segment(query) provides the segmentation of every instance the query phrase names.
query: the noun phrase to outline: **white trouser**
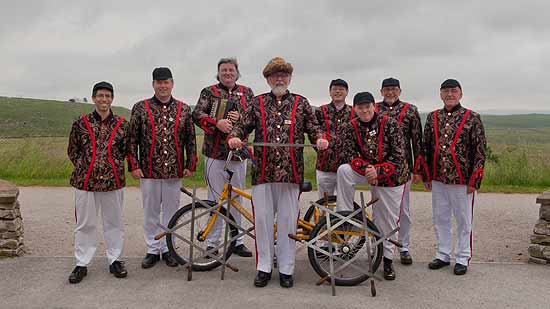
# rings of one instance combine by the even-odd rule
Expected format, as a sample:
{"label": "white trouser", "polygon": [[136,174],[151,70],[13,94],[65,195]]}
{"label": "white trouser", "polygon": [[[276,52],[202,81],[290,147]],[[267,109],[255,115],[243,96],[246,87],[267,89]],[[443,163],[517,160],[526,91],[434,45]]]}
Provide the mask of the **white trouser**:
{"label": "white trouser", "polygon": [[410,191],[412,180],[409,180],[405,185],[405,190],[402,201],[399,216],[397,223],[400,228],[398,236],[398,240],[403,246],[402,248],[398,248],[400,252],[409,252],[410,234],[412,222],[411,216],[410,203]]}
{"label": "white trouser", "polygon": [[450,261],[452,234],[452,223],[451,219],[454,214],[457,225],[457,241],[455,245],[455,262],[464,265],[468,265],[471,258],[472,238],[472,224],[474,201],[474,193],[467,194],[467,185],[449,185],[436,181],[432,181],[432,197],[433,219],[438,246],[436,258],[446,262]]}
{"label": "white trouser", "polygon": [[353,210],[353,206],[355,194],[355,185],[368,183],[366,177],[359,174],[354,171],[349,164],[343,164],[338,168],[337,173],[337,211]]}
{"label": "white trouser", "polygon": [[[168,252],[165,236],[160,240],[155,240],[154,236],[164,231],[158,225],[159,223],[167,227],[170,220],[179,207],[180,203],[180,196],[181,178],[163,179],[153,179],[141,178],[140,183],[142,197],[142,201],[144,212],[144,236],[147,248],[147,253],[158,254]],[[162,220],[160,215],[162,211]]]}
{"label": "white trouser", "polygon": [[287,234],[295,234],[299,212],[299,185],[292,183],[269,183],[252,186],[252,202],[255,221],[256,251],[257,270],[269,273],[272,269],[273,258],[274,254],[274,232],[275,214],[277,214],[277,257],[279,273],[290,275],[294,273],[296,246],[295,241],[289,238]]}
{"label": "white trouser", "polygon": [[[372,198],[376,198],[380,199],[373,205],[373,220],[375,224],[379,229],[381,233],[385,234],[389,233],[396,228],[405,185],[393,187],[385,187],[371,186],[371,190]],[[344,164],[339,167],[337,174],[337,179],[338,183],[337,188],[337,211],[353,210],[353,203],[355,194],[355,190],[354,186],[360,184],[367,184],[368,182],[365,176],[359,174],[353,170],[349,164]],[[384,257],[393,259],[394,244],[384,241]],[[390,239],[397,240],[397,236],[395,233]]]}
{"label": "white trouser", "polygon": [[[399,213],[404,193],[405,185],[402,185],[394,187],[387,187],[371,186],[371,193],[373,198],[378,198],[378,201],[373,206],[373,221],[382,234],[387,234],[394,230],[397,226],[397,221],[399,217]],[[393,259],[395,245],[387,241],[383,241],[384,253],[384,258]],[[395,241],[397,241],[397,234],[393,234],[390,238]]]}
{"label": "white trouser", "polygon": [[[224,169],[226,162],[225,160],[218,160],[207,157],[205,157],[205,167],[204,169],[205,177],[208,187],[208,200],[213,201],[217,203],[224,188],[225,183],[228,179],[228,176]],[[228,162],[228,169],[234,172],[231,183],[235,187],[244,190],[246,182],[246,160],[244,161],[232,161]],[[221,232],[222,231],[223,219],[218,217],[213,228],[207,237],[207,245],[215,247],[220,244]],[[241,225],[241,214],[235,207],[231,207],[231,212],[237,224]],[[235,200],[243,206],[243,197],[232,193],[233,200]],[[237,239],[236,245],[242,244],[244,235]]]}
{"label": "white trouser", "polygon": [[75,235],[75,257],[77,262],[77,266],[87,266],[91,261],[95,253],[98,236],[99,214],[101,212],[103,223],[103,231],[106,247],[106,254],[109,265],[120,258],[123,250],[123,237],[124,231],[122,219],[123,189],[105,192],[96,192],[84,191],[75,189],[75,212],[76,226],[74,231]]}
{"label": "white trouser", "polygon": [[319,199],[324,198],[324,194],[326,191],[329,196],[334,195],[338,192],[336,192],[337,184],[337,173],[325,172],[318,170],[316,170],[316,177],[318,188]]}

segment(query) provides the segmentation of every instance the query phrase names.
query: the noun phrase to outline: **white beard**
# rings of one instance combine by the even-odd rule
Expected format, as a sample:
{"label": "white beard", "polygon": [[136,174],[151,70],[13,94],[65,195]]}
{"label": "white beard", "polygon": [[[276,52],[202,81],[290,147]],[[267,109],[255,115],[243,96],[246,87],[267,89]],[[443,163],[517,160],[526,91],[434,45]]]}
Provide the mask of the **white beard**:
{"label": "white beard", "polygon": [[281,96],[285,94],[286,94],[288,87],[282,86],[272,86],[271,89],[272,89],[272,93],[276,96]]}

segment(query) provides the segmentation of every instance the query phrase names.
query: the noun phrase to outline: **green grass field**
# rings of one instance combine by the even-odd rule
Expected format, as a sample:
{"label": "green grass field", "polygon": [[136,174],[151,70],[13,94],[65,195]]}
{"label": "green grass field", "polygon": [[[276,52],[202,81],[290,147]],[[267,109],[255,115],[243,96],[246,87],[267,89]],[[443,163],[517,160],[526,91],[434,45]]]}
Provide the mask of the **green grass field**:
{"label": "green grass field", "polygon": [[[71,103],[29,99],[10,99],[0,97],[0,178],[25,186],[68,186],[72,167],[66,153],[68,135],[72,121],[81,114],[90,112],[93,108],[92,104]],[[535,193],[544,191],[550,187],[550,115],[530,115],[492,116],[483,116],[490,149],[482,190],[486,192],[510,192]],[[304,151],[305,157],[305,178],[315,183],[315,152],[307,147]],[[204,158],[200,154],[196,173],[191,178],[184,181],[187,186],[204,186],[203,173]],[[115,112],[128,118],[129,109],[115,107]],[[198,151],[202,145],[202,131],[197,129]],[[127,175],[128,185],[134,186],[139,183]],[[414,185],[413,189],[422,190],[422,185]]]}
{"label": "green grass field", "polygon": [[[85,103],[76,103],[33,99],[0,97],[0,138],[11,137],[55,136],[68,136],[73,120],[77,118],[82,114],[87,114],[94,110],[94,105]],[[113,112],[124,117],[129,119],[130,114],[130,110],[123,107],[113,107]]]}

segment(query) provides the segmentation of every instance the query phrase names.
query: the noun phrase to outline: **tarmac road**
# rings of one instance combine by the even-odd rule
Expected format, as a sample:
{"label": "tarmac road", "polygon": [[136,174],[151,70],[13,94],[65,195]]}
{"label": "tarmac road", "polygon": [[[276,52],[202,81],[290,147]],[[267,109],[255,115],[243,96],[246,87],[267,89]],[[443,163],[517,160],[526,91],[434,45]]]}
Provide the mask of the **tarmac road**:
{"label": "tarmac road", "polygon": [[[380,308],[403,306],[410,307],[499,307],[548,308],[550,303],[550,266],[526,264],[529,236],[538,217],[538,206],[535,201],[537,195],[509,194],[478,194],[475,207],[473,260],[467,275],[459,277],[452,274],[452,267],[436,271],[427,270],[427,264],[434,256],[435,238],[431,221],[431,200],[429,192],[413,192],[412,197],[414,223],[411,250],[415,263],[411,266],[403,266],[396,262],[397,280],[376,282],[378,296],[372,299],[369,288],[365,284],[354,287],[337,287],[337,296],[332,298],[329,285],[315,286],[318,277],[310,267],[304,248],[298,252],[294,289],[279,288],[276,271],[269,286],[262,289],[254,288],[252,282],[254,275],[254,258],[247,259],[232,257],[230,261],[241,270],[237,273],[227,272],[225,281],[219,281],[220,272],[194,273],[192,282],[186,282],[187,274],[181,267],[176,270],[167,267],[162,263],[147,271],[140,268],[140,260],[145,251],[142,232],[142,213],[139,190],[132,188],[126,189],[124,212],[125,230],[125,253],[129,275],[127,279],[117,279],[108,273],[103,244],[99,245],[96,259],[89,269],[88,276],[79,285],[69,285],[67,278],[74,265],[73,257],[74,197],[72,188],[21,188],[20,200],[25,230],[25,242],[29,253],[22,258],[0,260],[0,308],[27,307],[129,307],[240,308],[305,308],[313,307],[328,308],[363,308],[369,306]],[[317,198],[317,192],[302,194],[301,205],[304,214],[309,202]],[[191,199],[182,197],[182,205],[189,203]],[[206,195],[205,190],[198,190],[201,197]],[[248,241],[249,248],[253,248],[253,242]]]}

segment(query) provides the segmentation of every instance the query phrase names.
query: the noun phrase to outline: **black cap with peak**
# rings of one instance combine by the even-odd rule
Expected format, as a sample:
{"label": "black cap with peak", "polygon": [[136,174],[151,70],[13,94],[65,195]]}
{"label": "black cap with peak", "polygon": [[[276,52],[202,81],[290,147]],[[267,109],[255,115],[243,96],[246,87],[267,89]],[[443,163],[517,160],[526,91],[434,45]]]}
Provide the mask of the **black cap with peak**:
{"label": "black cap with peak", "polygon": [[345,80],[341,79],[334,79],[336,80],[332,80],[329,86],[329,90],[334,86],[341,86],[346,88],[346,90],[349,90],[348,84]]}
{"label": "black cap with peak", "polygon": [[440,89],[449,88],[453,88],[457,87],[462,90],[460,83],[457,80],[453,79],[446,79],[441,85]]}
{"label": "black cap with peak", "polygon": [[92,95],[93,96],[95,96],[95,93],[98,91],[96,90],[104,89],[109,90],[111,93],[113,97],[114,95],[114,90],[112,84],[109,83],[105,81],[102,81],[97,83],[93,86]]}
{"label": "black cap with peak", "polygon": [[391,77],[383,80],[381,88],[393,86],[399,87],[400,89],[400,84],[399,80],[396,79],[392,77]]}
{"label": "black cap with peak", "polygon": [[375,101],[373,95],[369,92],[359,92],[354,96],[353,103],[354,106],[361,104],[368,103],[374,103]]}
{"label": "black cap with peak", "polygon": [[165,67],[157,67],[159,68],[155,68],[152,73],[153,80],[164,80],[171,79],[173,78],[172,73],[169,68]]}

